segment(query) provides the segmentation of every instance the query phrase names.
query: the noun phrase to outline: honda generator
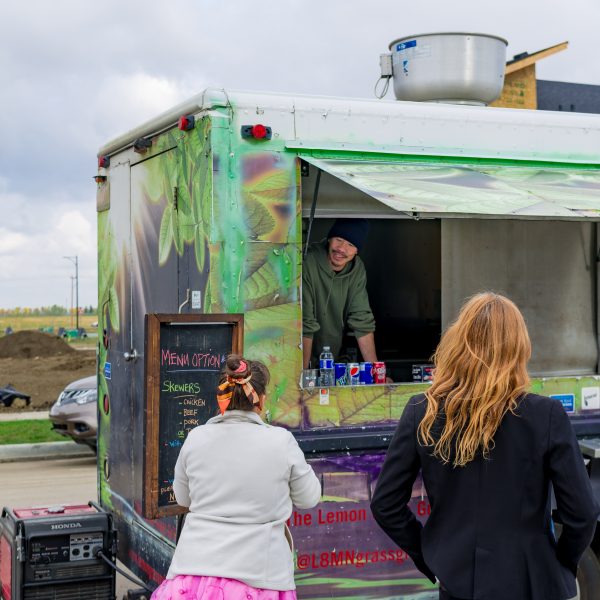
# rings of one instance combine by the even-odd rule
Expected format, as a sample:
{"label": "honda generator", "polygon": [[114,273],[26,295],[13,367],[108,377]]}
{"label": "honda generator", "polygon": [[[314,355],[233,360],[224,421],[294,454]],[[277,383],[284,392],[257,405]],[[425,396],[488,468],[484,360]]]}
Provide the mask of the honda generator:
{"label": "honda generator", "polygon": [[115,572],[109,562],[114,562],[116,551],[116,534],[111,515],[92,502],[87,505],[57,506],[45,508],[3,509],[0,519],[0,599],[5,600],[115,600]]}

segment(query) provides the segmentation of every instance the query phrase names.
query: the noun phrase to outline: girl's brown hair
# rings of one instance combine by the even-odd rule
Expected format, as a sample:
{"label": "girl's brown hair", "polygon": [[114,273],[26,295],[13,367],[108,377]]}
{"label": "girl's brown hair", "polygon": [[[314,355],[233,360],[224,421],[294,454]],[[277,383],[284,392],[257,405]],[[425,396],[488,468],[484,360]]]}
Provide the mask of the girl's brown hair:
{"label": "girl's brown hair", "polygon": [[433,358],[435,369],[433,383],[426,393],[427,406],[425,415],[418,427],[418,441],[425,446],[433,446],[433,455],[446,464],[451,462],[455,466],[464,466],[480,452],[487,458],[494,445],[494,436],[505,414],[516,409],[518,398],[526,391],[529,384],[527,365],[531,355],[531,345],[524,318],[515,304],[503,295],[488,292],[475,295],[463,306],[457,319],[445,332]]}
{"label": "girl's brown hair", "polygon": [[[252,375],[249,383],[253,388],[259,397],[266,394],[266,389],[270,379],[270,372],[264,363],[247,359],[235,354],[231,354],[227,358],[221,374],[219,384],[226,382],[228,377],[236,379],[242,379]],[[241,385],[233,384],[231,400],[226,410],[241,410],[250,411],[255,408],[250,397],[249,399]],[[246,369],[241,371],[238,370],[242,362],[246,364]]]}

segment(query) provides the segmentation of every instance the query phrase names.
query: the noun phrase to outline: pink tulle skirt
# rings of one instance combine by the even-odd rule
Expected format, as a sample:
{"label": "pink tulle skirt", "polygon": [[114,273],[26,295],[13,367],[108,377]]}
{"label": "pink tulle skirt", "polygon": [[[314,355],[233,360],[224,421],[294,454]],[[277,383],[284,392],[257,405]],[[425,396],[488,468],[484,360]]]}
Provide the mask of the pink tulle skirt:
{"label": "pink tulle skirt", "polygon": [[187,576],[179,575],[172,579],[165,579],[152,595],[150,600],[296,600],[296,590],[284,591],[261,589],[255,588],[236,580],[225,578],[202,576]]}

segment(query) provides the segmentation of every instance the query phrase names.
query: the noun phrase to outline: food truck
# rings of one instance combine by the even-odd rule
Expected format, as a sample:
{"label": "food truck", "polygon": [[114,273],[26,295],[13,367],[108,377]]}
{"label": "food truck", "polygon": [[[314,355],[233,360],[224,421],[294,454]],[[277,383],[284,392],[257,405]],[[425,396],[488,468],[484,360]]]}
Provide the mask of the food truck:
{"label": "food truck", "polygon": [[[437,598],[437,591],[403,552],[381,532],[370,514],[369,503],[390,437],[408,399],[428,386],[412,376],[428,363],[441,334],[468,296],[484,289],[507,293],[523,311],[532,337],[531,391],[559,398],[572,419],[596,490],[597,462],[593,437],[600,436],[599,317],[598,273],[600,205],[600,115],[519,110],[455,104],[386,101],[208,90],[106,144],[98,154],[99,326],[98,364],[99,396],[98,479],[100,505],[111,512],[119,533],[118,558],[145,581],[155,587],[167,572],[182,517],[172,494],[172,467],[187,432],[216,414],[215,385],[224,356],[233,349],[266,363],[271,373],[266,419],[293,432],[322,483],[322,501],[312,510],[294,510],[289,522],[295,543],[296,581],[301,598]],[[375,317],[377,353],[393,383],[304,388],[302,374],[302,261],[305,244],[323,239],[336,217],[368,218],[370,235],[360,255],[367,270],[369,299]],[[593,548],[588,550],[580,566],[580,598],[596,598],[600,572]],[[430,507],[421,480],[416,481],[410,506],[425,521]]]}

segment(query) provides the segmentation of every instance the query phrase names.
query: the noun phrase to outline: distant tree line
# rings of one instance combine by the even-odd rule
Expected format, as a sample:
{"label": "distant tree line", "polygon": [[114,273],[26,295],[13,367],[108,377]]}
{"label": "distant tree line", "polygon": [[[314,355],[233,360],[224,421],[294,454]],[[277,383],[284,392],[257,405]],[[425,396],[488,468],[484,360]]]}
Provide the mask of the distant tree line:
{"label": "distant tree line", "polygon": [[[17,307],[9,309],[0,308],[0,316],[59,316],[68,315],[75,312],[75,309],[70,309],[56,304],[51,306],[33,307]],[[83,315],[94,315],[97,313],[97,309],[90,305],[89,306],[79,307],[79,313]]]}

